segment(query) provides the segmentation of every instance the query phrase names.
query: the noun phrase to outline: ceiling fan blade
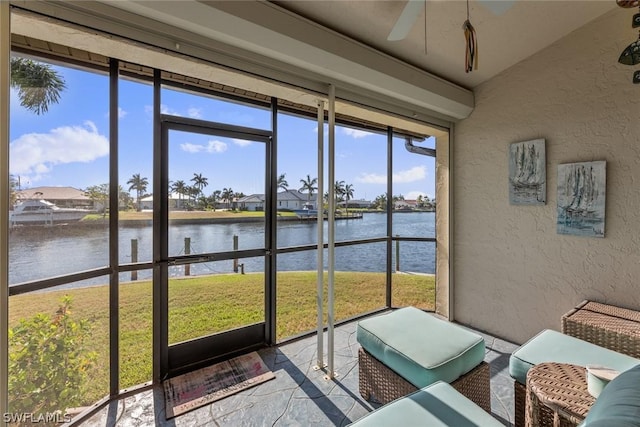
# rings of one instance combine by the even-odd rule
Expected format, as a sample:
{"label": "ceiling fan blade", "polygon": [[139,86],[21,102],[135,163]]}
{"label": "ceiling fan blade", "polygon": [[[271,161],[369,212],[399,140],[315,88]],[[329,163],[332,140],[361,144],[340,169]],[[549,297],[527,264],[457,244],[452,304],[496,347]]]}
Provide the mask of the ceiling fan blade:
{"label": "ceiling fan blade", "polygon": [[416,20],[420,14],[425,5],[425,0],[408,0],[400,16],[394,26],[387,39],[389,41],[398,41],[403,39],[407,36]]}
{"label": "ceiling fan blade", "polygon": [[516,0],[478,0],[482,5],[489,10],[495,15],[500,15],[504,13],[513,6]]}

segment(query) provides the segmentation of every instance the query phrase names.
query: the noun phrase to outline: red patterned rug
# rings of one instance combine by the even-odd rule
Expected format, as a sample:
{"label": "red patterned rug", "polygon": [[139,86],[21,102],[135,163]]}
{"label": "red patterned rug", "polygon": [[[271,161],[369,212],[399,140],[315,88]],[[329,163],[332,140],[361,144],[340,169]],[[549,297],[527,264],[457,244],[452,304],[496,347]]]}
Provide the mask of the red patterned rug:
{"label": "red patterned rug", "polygon": [[265,364],[256,351],[214,365],[181,375],[164,381],[164,387],[166,418],[169,419],[256,385],[275,378],[274,374]]}

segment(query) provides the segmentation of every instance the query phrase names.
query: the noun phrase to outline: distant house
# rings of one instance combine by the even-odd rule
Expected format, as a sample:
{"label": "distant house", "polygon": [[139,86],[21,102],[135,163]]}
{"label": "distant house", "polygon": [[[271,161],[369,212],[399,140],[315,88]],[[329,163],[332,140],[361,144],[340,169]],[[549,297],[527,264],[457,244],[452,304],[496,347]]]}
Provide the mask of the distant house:
{"label": "distant house", "polygon": [[242,210],[255,211],[264,211],[265,198],[264,194],[254,194],[240,198],[236,202],[237,206]]}
{"label": "distant house", "polygon": [[[188,202],[188,198],[182,194],[176,193],[171,193],[169,199],[169,209],[181,210],[186,209]],[[143,210],[153,210],[153,195],[149,195],[140,199],[140,208]]]}
{"label": "distant house", "polygon": [[[304,205],[308,203],[308,195],[297,190],[286,190],[281,192],[277,193],[277,209],[299,210],[303,209]],[[265,207],[265,194],[252,194],[238,199],[234,201],[238,208],[253,211],[263,211]],[[317,195],[312,195],[310,203],[312,205],[311,209],[315,209],[315,203],[317,199]]]}
{"label": "distant house", "polygon": [[417,200],[396,200],[394,204],[394,209],[397,210],[408,210],[417,209],[418,205],[418,204]]}
{"label": "distant house", "polygon": [[70,187],[42,186],[44,187],[35,187],[23,190],[17,191],[16,194],[18,201],[30,199],[42,199],[54,204],[59,207],[70,208],[80,208],[101,211],[104,207],[99,203],[95,203],[86,195],[85,191],[76,188]]}
{"label": "distant house", "polygon": [[303,209],[304,205],[307,203],[308,195],[301,192],[297,190],[286,190],[277,194],[277,209],[285,209],[296,210]]}

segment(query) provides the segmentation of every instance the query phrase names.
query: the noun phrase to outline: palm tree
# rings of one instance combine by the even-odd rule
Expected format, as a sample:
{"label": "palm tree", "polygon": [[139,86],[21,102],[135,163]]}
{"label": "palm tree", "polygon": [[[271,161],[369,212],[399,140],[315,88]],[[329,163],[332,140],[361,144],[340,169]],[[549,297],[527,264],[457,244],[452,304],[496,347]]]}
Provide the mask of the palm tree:
{"label": "palm tree", "polygon": [[301,179],[300,181],[302,185],[301,186],[299,190],[301,192],[307,192],[308,198],[308,203],[310,203],[311,198],[313,194],[317,189],[318,188],[314,185],[318,182],[317,178],[311,178],[310,175],[307,175],[306,179]]}
{"label": "palm tree", "polygon": [[277,188],[286,191],[288,190],[288,183],[285,178],[286,177],[286,173],[279,175],[277,182]]}
{"label": "palm tree", "polygon": [[11,57],[11,78],[10,83],[11,87],[17,89],[21,105],[27,109],[39,115],[48,111],[49,105],[59,101],[61,92],[66,88],[65,82],[60,76],[50,65],[41,63],[30,59],[18,57]]}
{"label": "palm tree", "polygon": [[353,184],[346,184],[343,188],[343,194],[345,198],[345,203],[346,211],[348,214],[348,204],[349,200],[353,198],[354,194]]}
{"label": "palm tree", "polygon": [[234,210],[237,209],[237,200],[241,199],[241,198],[245,197],[245,194],[242,192],[235,192],[233,195],[233,199],[235,200],[234,205]]}
{"label": "palm tree", "polygon": [[382,195],[377,196],[374,201],[373,204],[377,209],[386,210],[387,202],[387,198],[386,194],[382,194]]}
{"label": "palm tree", "polygon": [[215,190],[211,195],[210,198],[210,200],[212,207],[213,210],[215,213],[217,201],[221,198],[222,192],[221,190]]}
{"label": "palm tree", "polygon": [[336,201],[337,202],[342,200],[344,195],[345,182],[343,181],[336,181],[334,185],[334,189]]}
{"label": "palm tree", "polygon": [[[178,180],[171,185],[171,192],[176,193],[178,194],[179,202],[181,202],[187,190],[187,186],[184,180]],[[183,208],[182,203],[179,203],[179,208]]]}
{"label": "palm tree", "polygon": [[136,197],[137,211],[141,211],[141,204],[140,202],[141,196],[147,189],[148,184],[148,180],[146,177],[142,177],[139,173],[133,175],[126,183],[130,185],[128,191],[135,190],[136,192]]}
{"label": "palm tree", "polygon": [[223,201],[227,201],[227,206],[229,209],[231,201],[233,199],[234,191],[233,192],[232,188],[223,188],[221,196]]}
{"label": "palm tree", "polygon": [[200,193],[201,191],[202,193],[202,189],[206,187],[208,184],[208,179],[205,177],[200,173],[196,174],[197,173],[194,173],[194,177],[190,180],[194,183],[194,187],[198,189]]}
{"label": "palm tree", "polygon": [[193,201],[195,202],[197,197],[200,193],[201,191],[194,185],[192,186],[188,186],[187,185],[186,190],[188,197],[189,202]]}

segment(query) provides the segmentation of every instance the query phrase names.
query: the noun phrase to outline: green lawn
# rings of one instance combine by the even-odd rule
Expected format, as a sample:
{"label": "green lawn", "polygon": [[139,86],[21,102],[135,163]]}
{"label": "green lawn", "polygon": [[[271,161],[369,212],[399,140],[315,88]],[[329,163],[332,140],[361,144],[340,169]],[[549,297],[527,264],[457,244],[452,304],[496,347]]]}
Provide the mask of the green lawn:
{"label": "green lawn", "polygon": [[[263,274],[230,274],[171,279],[169,290],[169,341],[173,343],[252,323],[264,321]],[[107,285],[94,287],[12,296],[9,302],[10,327],[16,325],[19,320],[40,313],[54,314],[64,294],[73,297],[72,319],[87,319],[91,325],[90,350],[98,352],[98,361],[90,372],[90,386],[84,404],[92,403],[108,394],[109,370],[109,318]],[[120,290],[120,333],[121,389],[152,380],[152,286],[150,280],[122,284]],[[316,328],[316,272],[278,272],[277,296],[277,339],[281,340]],[[337,321],[385,306],[385,273],[337,272],[335,276],[335,317]],[[434,310],[435,280],[433,276],[401,274],[393,274],[393,306],[413,305],[428,310]],[[325,274],[325,302],[327,280]]]}

